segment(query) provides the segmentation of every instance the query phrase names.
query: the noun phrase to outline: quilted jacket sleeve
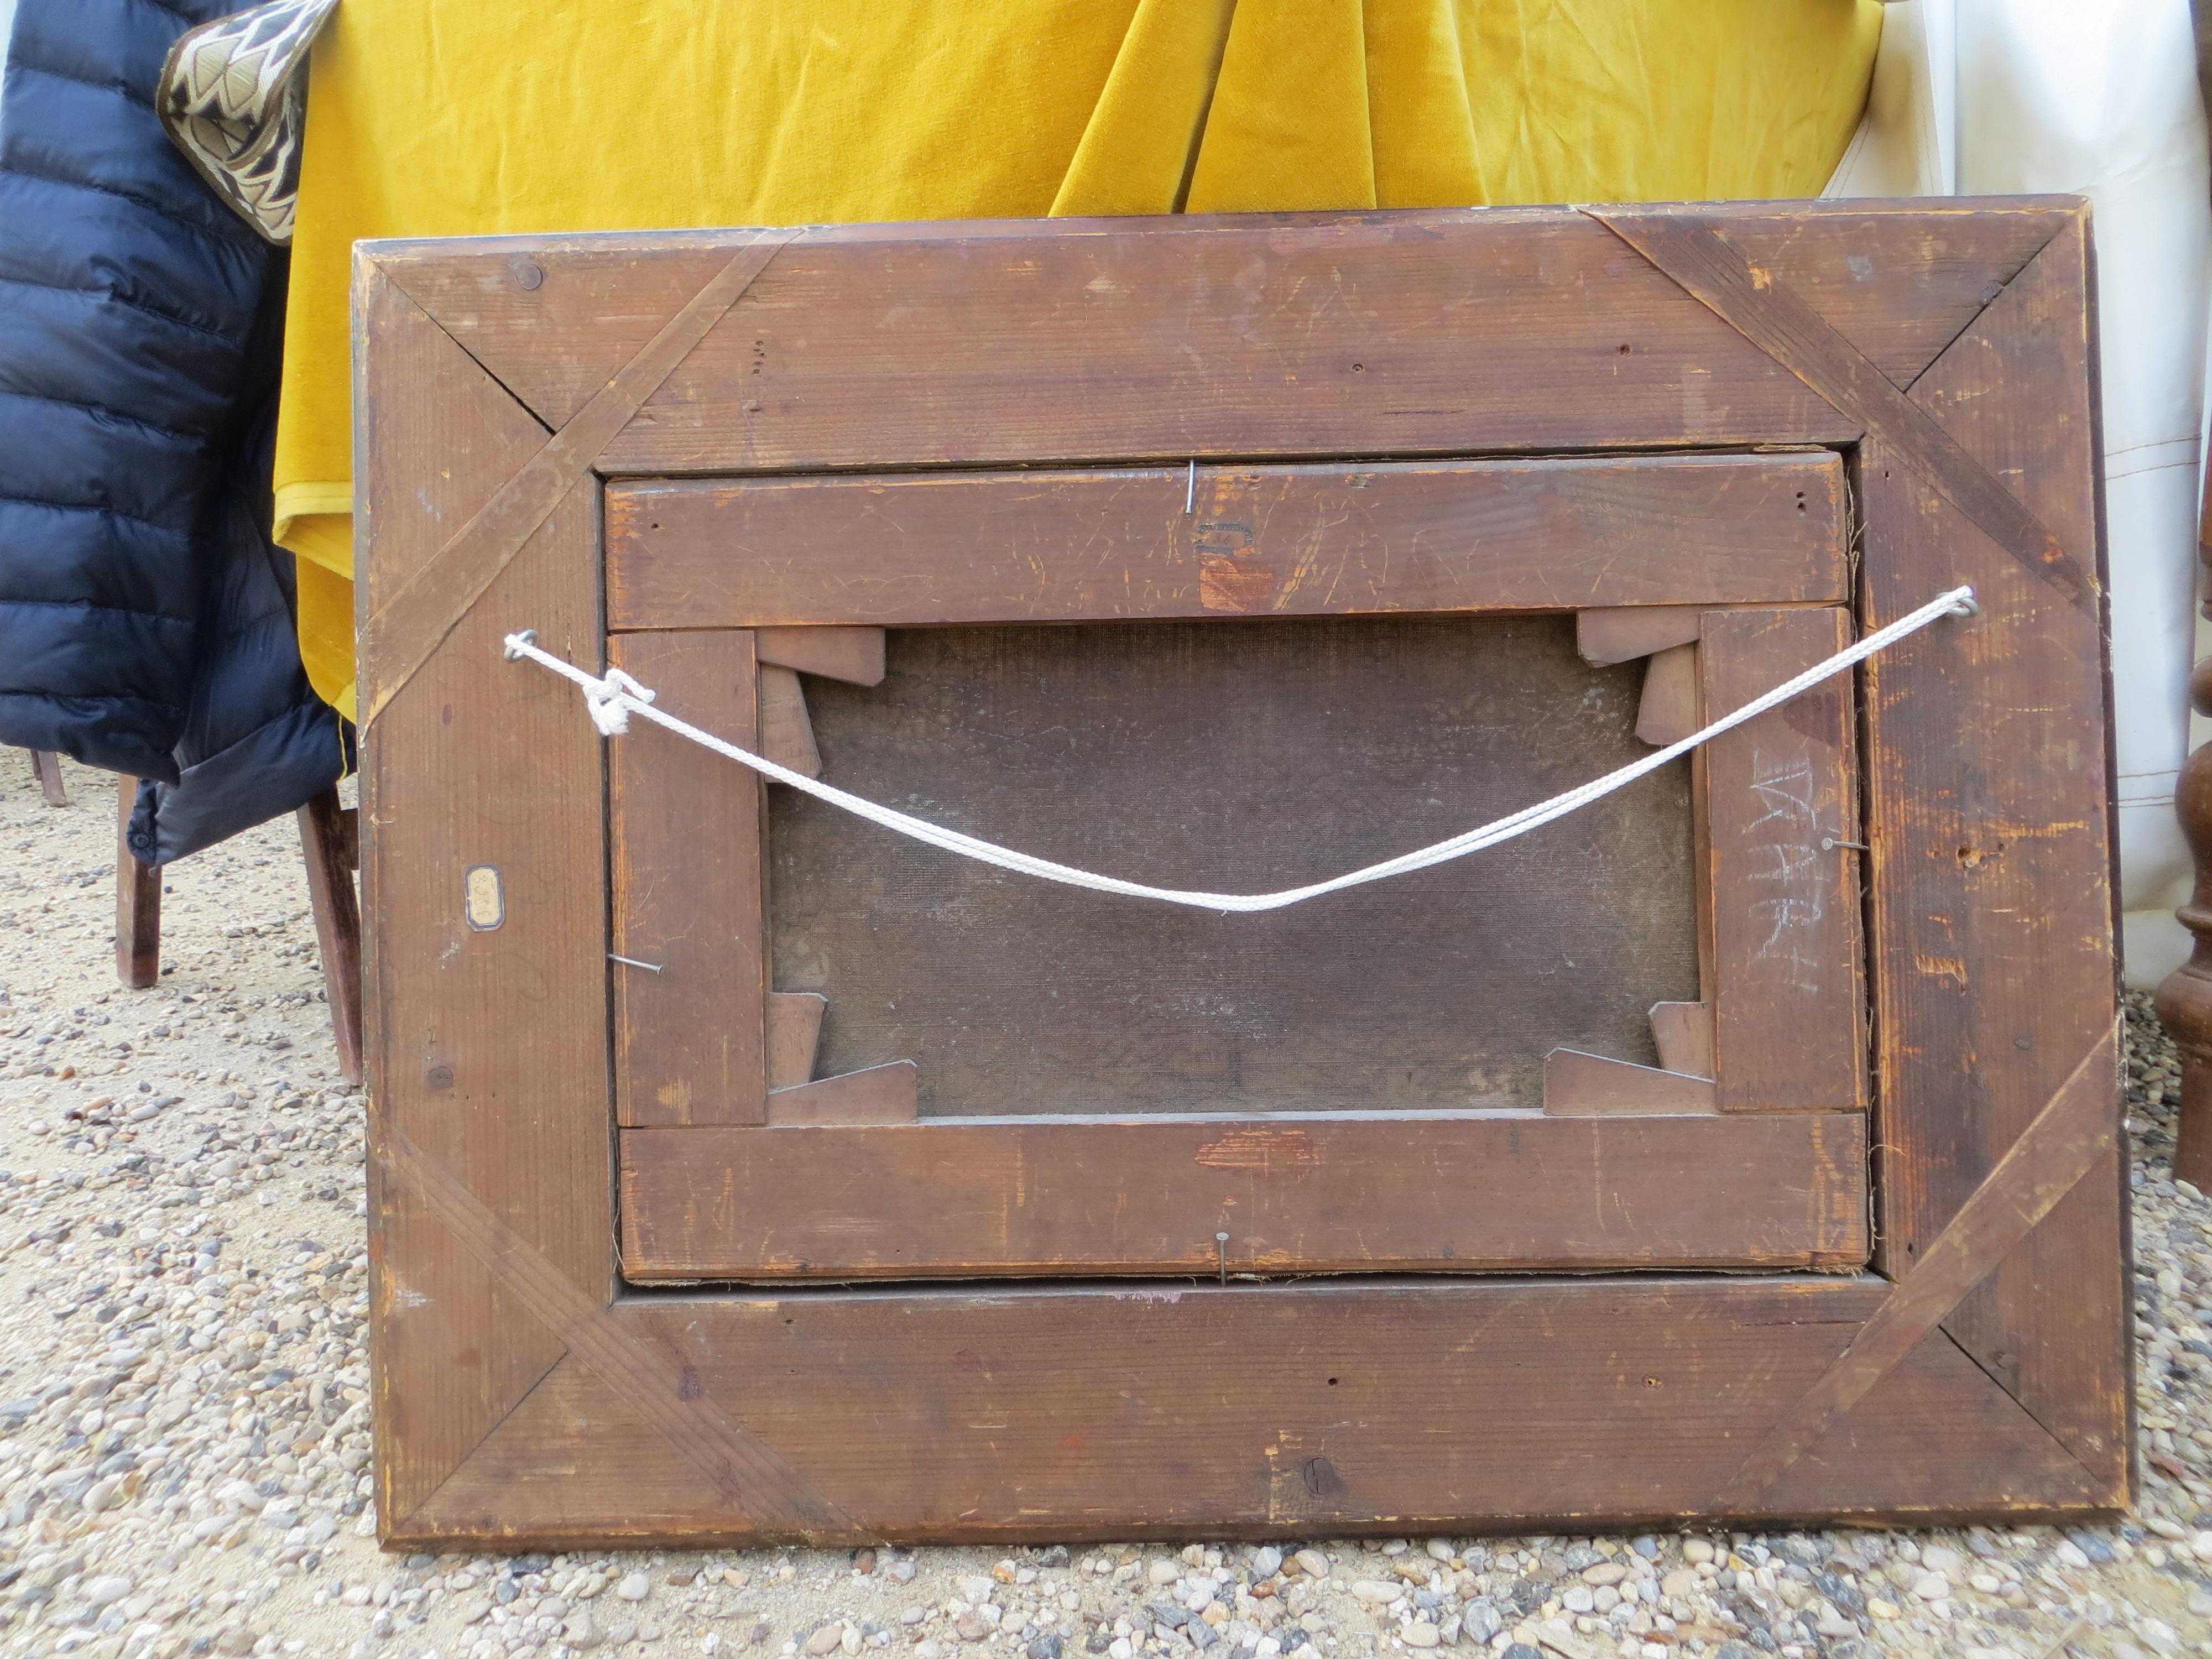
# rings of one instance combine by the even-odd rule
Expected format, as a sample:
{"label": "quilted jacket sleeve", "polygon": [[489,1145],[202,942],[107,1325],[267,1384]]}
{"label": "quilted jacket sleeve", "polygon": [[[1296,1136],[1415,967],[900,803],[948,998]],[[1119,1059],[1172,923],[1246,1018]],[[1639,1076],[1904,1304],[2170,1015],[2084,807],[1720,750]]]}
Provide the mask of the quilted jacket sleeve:
{"label": "quilted jacket sleeve", "polygon": [[227,9],[224,0],[20,0],[0,99],[0,741],[64,751],[94,765],[173,781],[192,692],[198,645],[222,555],[215,530],[254,391],[251,349],[273,252],[217,201],[168,142],[150,100],[166,50],[181,31]]}
{"label": "quilted jacket sleeve", "polygon": [[142,779],[127,842],[142,862],[165,864],[301,805],[349,767],[349,727],[312,692],[298,657],[293,557],[270,539],[270,470],[287,261],[228,211],[171,145],[151,103],[166,51],[184,29],[229,9],[226,0],[21,0],[0,104],[0,741],[58,750]]}

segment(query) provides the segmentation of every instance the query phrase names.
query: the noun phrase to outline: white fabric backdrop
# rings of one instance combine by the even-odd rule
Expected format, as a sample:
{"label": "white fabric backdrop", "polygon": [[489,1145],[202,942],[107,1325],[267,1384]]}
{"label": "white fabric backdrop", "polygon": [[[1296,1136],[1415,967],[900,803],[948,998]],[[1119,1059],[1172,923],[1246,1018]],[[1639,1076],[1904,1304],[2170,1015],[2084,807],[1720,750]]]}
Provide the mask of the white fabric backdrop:
{"label": "white fabric backdrop", "polygon": [[1826,194],[1830,197],[2067,191],[2091,199],[2098,260],[2107,522],[2111,568],[2123,896],[2130,983],[2151,986],[2187,953],[2187,938],[2170,913],[2188,892],[2190,863],[2172,808],[2174,778],[2191,739],[2185,685],[2196,647],[2195,550],[2212,244],[2206,129],[2188,0],[1904,0],[1889,7],[1867,117]]}

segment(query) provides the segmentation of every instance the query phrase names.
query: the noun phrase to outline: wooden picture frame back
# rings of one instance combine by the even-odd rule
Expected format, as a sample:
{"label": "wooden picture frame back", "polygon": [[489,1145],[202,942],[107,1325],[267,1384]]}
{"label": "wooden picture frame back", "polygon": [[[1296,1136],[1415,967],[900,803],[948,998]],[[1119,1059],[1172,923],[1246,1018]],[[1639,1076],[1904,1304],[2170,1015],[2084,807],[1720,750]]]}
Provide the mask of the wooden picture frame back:
{"label": "wooden picture frame back", "polygon": [[[1296,1535],[1814,1518],[1905,1521],[2106,1513],[2132,1494],[2106,659],[2087,210],[2074,199],[910,226],[362,246],[356,281],[368,963],[377,1504],[386,1543],[422,1549],[806,1540]],[[512,629],[595,672],[628,589],[601,591],[612,480],[1056,466],[1200,466],[1761,450],[1778,445],[1842,457],[1858,531],[1852,610],[1864,629],[1969,581],[1982,610],[1867,664],[1856,713],[1875,1177],[1871,1267],[1838,1273],[1364,1278],[1280,1283],[643,1289],[617,1271],[605,749],[564,683],[501,661]],[[792,1037],[715,1034],[712,1064],[789,1067]]]}

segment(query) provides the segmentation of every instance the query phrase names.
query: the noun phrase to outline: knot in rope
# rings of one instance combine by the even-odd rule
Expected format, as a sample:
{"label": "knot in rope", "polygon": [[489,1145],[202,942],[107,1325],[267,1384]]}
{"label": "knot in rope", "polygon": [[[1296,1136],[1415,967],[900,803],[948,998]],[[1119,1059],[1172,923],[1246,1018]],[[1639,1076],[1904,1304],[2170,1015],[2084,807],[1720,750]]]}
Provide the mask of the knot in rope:
{"label": "knot in rope", "polygon": [[538,649],[536,629],[526,629],[503,637],[503,655],[507,661],[532,659],[554,666],[583,691],[590,720],[601,735],[607,737],[628,734],[630,708],[653,703],[657,694],[618,668],[610,667],[603,678],[596,678]]}
{"label": "knot in rope", "polygon": [[625,735],[629,729],[630,700],[647,705],[653,702],[656,694],[617,668],[609,668],[603,678],[583,687],[589,715],[599,732],[605,736]]}

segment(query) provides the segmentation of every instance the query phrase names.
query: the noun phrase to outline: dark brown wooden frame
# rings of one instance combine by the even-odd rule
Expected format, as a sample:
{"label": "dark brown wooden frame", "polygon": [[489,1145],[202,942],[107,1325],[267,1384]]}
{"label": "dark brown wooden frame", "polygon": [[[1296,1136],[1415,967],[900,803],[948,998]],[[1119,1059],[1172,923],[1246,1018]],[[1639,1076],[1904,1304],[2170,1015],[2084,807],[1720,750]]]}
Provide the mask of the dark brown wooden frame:
{"label": "dark brown wooden frame", "polygon": [[[363,664],[379,1513],[386,1542],[422,1547],[625,1540],[1242,1535],[1791,1516],[1921,1517],[2111,1510],[2132,1492],[2106,661],[2087,218],[2074,200],[975,224],[364,246],[357,270]],[[523,626],[574,662],[601,661],[602,479],[962,466],[1752,449],[1829,448],[1853,474],[1859,623],[1875,626],[1963,580],[1983,607],[1867,665],[1858,702],[1876,1183],[1872,1269],[1820,1275],[1361,1278],[1144,1290],[1109,1284],[674,1292],[629,1286],[617,1268],[603,750],[566,684],[501,663],[500,639]],[[1011,395],[1079,376],[1082,398]]]}
{"label": "dark brown wooden frame", "polygon": [[[1668,1072],[1559,1048],[1547,1063],[1543,1116],[1366,1109],[1267,1115],[920,1119],[911,1061],[815,1079],[811,1050],[823,1000],[769,989],[763,786],[743,770],[702,769],[683,740],[645,729],[609,758],[613,951],[613,1056],[624,1275],[632,1281],[1684,1267],[1858,1267],[1869,1257],[1858,886],[1852,696],[1841,680],[1719,739],[1697,758],[1692,796],[1703,1000],[1654,1014],[1663,1064],[1678,1027],[1691,1053]],[[611,482],[605,500],[610,659],[697,720],[811,775],[821,769],[797,668],[872,683],[883,676],[883,628],[990,621],[1052,623],[1548,610],[1572,598],[1584,652],[1609,662],[1647,658],[1639,732],[1668,743],[1847,644],[1850,524],[1843,465],[1830,451],[1496,461],[1042,470]],[[700,826],[713,825],[714,858],[695,856]]]}

